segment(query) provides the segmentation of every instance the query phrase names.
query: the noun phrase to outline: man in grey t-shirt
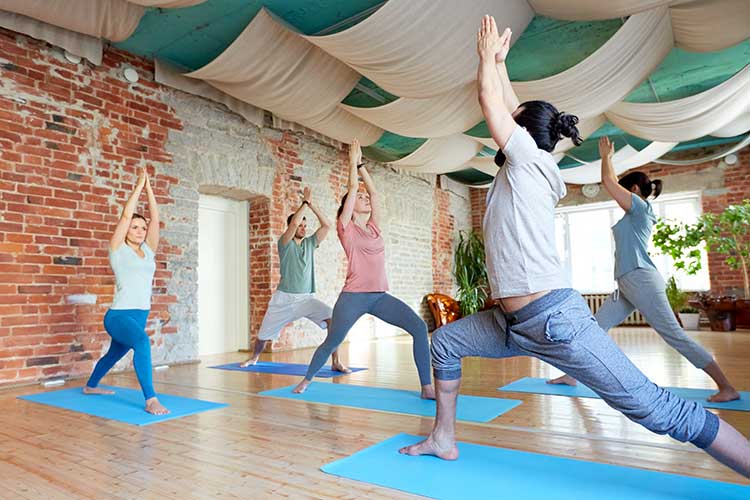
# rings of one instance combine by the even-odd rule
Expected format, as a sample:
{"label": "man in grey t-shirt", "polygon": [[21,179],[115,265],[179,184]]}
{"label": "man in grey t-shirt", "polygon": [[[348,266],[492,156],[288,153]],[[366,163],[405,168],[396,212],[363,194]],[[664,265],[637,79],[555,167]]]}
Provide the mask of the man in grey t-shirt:
{"label": "man in grey t-shirt", "polygon": [[[278,338],[284,326],[298,319],[307,318],[321,328],[328,328],[332,312],[330,307],[314,297],[315,290],[314,267],[314,252],[330,231],[331,223],[311,202],[310,188],[305,188],[302,202],[297,210],[287,220],[288,227],[278,240],[277,246],[279,255],[281,279],[270,301],[255,342],[253,355],[239,366],[246,367],[255,364],[268,342]],[[306,237],[307,223],[303,214],[305,206],[309,207],[318,219],[320,226],[312,236]],[[338,351],[333,351],[332,356],[334,370],[346,373],[351,371],[339,360]]]}

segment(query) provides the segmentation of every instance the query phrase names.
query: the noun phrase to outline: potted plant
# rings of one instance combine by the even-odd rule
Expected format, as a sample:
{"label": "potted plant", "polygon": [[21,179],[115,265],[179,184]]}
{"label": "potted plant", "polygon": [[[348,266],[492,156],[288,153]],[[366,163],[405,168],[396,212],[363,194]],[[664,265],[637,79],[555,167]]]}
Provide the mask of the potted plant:
{"label": "potted plant", "polygon": [[658,221],[654,237],[654,244],[660,251],[672,257],[675,268],[684,270],[691,275],[701,269],[701,257],[700,246],[705,243],[708,250],[725,255],[725,262],[730,268],[741,271],[743,277],[744,299],[737,300],[736,296],[724,296],[716,297],[705,294],[698,296],[691,304],[705,311],[711,323],[711,327],[720,331],[734,330],[736,325],[745,328],[750,327],[750,281],[748,277],[750,273],[750,200],[744,200],[742,204],[728,206],[721,214],[704,213],[695,224],[673,224],[663,220]]}
{"label": "potted plant", "polygon": [[488,296],[488,283],[485,260],[485,250],[481,235],[473,230],[467,233],[459,231],[459,241],[456,248],[454,258],[454,275],[457,285],[457,296],[462,316],[465,317],[482,309]]}
{"label": "potted plant", "polygon": [[673,276],[667,280],[667,285],[665,291],[671,307],[680,325],[686,330],[699,330],[699,311],[689,306],[688,302],[690,298],[689,294],[679,289],[675,277]]}

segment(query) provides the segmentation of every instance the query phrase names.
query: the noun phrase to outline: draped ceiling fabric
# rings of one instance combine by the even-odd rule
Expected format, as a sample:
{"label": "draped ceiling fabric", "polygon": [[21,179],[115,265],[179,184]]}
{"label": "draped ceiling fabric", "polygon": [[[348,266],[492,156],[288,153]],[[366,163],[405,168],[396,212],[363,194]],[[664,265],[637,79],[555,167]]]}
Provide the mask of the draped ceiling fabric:
{"label": "draped ceiling fabric", "polygon": [[155,66],[154,78],[156,82],[172,87],[187,93],[205,98],[224,105],[230,110],[241,116],[251,123],[259,127],[263,126],[264,116],[264,111],[261,109],[232,97],[222,92],[216,88],[202,81],[186,77],[176,68],[163,61],[156,59]]}
{"label": "draped ceiling fabric", "polygon": [[240,100],[266,109],[286,120],[294,121],[343,142],[350,142],[356,135],[364,146],[374,143],[382,134],[382,130],[338,108],[339,104],[354,87],[360,77],[356,72],[310,43],[278,21],[266,9],[262,9],[232,44],[221,55],[203,67],[186,75],[190,77],[203,80],[226,93]]}
{"label": "draped ceiling fabric", "polygon": [[454,90],[436,97],[423,99],[401,98],[379,107],[363,108],[341,104],[342,108],[359,117],[384,129],[407,137],[430,138],[447,136],[468,130],[482,120],[483,116],[478,102],[476,82],[471,82]]}
{"label": "draped ceiling fabric", "polygon": [[631,134],[654,141],[685,141],[698,138],[711,133],[734,121],[746,112],[750,103],[750,66],[745,66],[740,72],[722,84],[694,96],[662,103],[631,103],[621,102],[611,108],[605,115],[614,125]]}
{"label": "draped ceiling fabric", "polygon": [[573,21],[602,20],[624,17],[676,3],[674,0],[528,0],[534,10],[538,14],[557,19]]}
{"label": "draped ceiling fabric", "polygon": [[36,19],[68,30],[98,38],[102,38],[114,41],[121,41],[127,39],[135,30],[144,12],[144,7],[122,0],[0,0],[0,8]]}
{"label": "draped ceiling fabric", "polygon": [[750,37],[750,0],[701,0],[674,6],[670,8],[676,46],[692,51],[704,52],[719,50],[736,44]]}
{"label": "draped ceiling fabric", "polygon": [[651,74],[673,48],[671,23],[667,9],[662,7],[631,16],[619,30],[601,47],[582,62],[563,72],[544,79],[527,82],[515,82],[513,86],[521,102],[536,99],[548,100],[562,111],[577,115],[581,119],[591,118],[603,112],[622,99]]}
{"label": "draped ceiling fabric", "polygon": [[146,7],[173,8],[181,8],[194,6],[204,2],[207,0],[127,0],[127,1]]}
{"label": "draped ceiling fabric", "polygon": [[[648,78],[675,46],[694,53],[725,49],[750,37],[750,0],[474,0],[470,9],[456,0],[388,0],[368,18],[341,32],[323,36],[302,36],[263,8],[221,56],[183,78],[157,61],[156,78],[168,85],[220,102],[255,124],[262,123],[262,108],[271,112],[276,123],[308,129],[336,141],[349,142],[357,136],[364,146],[376,143],[386,130],[407,140],[428,139],[420,147],[392,165],[413,172],[446,172],[477,165],[481,171],[494,172],[489,160],[475,157],[483,145],[498,148],[491,138],[474,138],[461,133],[471,129],[483,119],[476,98],[476,64],[475,37],[480,13],[494,14],[500,27],[511,26],[515,42],[535,15],[575,21],[627,18],[622,27],[595,52],[566,71],[538,80],[512,83],[521,100],[544,99],[579,117],[582,137],[590,136],[608,120],[626,132],[655,142],[639,152],[627,146],[616,154],[616,169],[659,158],[670,144],[709,134],[730,138],[750,131],[750,72],[747,67],[729,80],[703,93],[675,101],[647,104],[622,102],[625,97]],[[181,8],[200,4],[205,0],[0,0],[0,8],[15,14],[0,13],[0,24],[62,47],[97,63],[101,57],[101,39],[120,41],[131,36],[147,8]],[[342,104],[363,75],[398,98],[389,104],[368,108]],[[598,175],[595,162],[565,170],[564,176],[572,182]],[[560,142],[554,152],[557,158],[574,146],[568,138]]]}
{"label": "draped ceiling fabric", "polygon": [[61,28],[26,16],[0,10],[0,27],[1,27],[39,39],[66,50],[71,53],[85,58],[96,65],[101,64],[103,51],[102,41],[98,38]]}
{"label": "draped ceiling fabric", "polygon": [[461,134],[429,140],[411,154],[390,164],[406,171],[428,173],[441,173],[459,170],[482,149],[482,145],[471,137]]}
{"label": "draped ceiling fabric", "polygon": [[744,139],[737,143],[712,154],[702,157],[689,160],[679,160],[657,159],[653,160],[654,163],[679,166],[685,166],[701,164],[710,161],[720,159],[732,153],[734,153],[747,146],[750,145],[750,134],[747,134]]}
{"label": "draped ceiling fabric", "polygon": [[[623,147],[614,154],[612,160],[613,167],[617,175],[650,162],[669,152],[673,147],[677,145],[677,142],[653,142],[640,151],[628,146]],[[584,163],[582,166],[560,170],[565,183],[578,184],[583,184],[601,182],[601,159],[596,161]]]}
{"label": "draped ceiling fabric", "polygon": [[535,15],[525,0],[473,0],[469,9],[465,3],[452,0],[389,0],[376,12],[360,23],[342,32],[324,36],[308,36],[307,39],[391,93],[402,97],[427,98],[441,95],[475,80],[478,60],[476,52],[476,33],[481,14],[493,14],[500,26],[510,26],[517,39]]}

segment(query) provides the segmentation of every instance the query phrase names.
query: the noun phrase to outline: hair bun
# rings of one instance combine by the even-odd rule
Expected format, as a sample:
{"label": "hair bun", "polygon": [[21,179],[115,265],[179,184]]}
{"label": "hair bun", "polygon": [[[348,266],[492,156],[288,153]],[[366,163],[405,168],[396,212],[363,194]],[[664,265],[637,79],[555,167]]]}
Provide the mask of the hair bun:
{"label": "hair bun", "polygon": [[558,139],[562,137],[568,137],[572,139],[573,143],[577,146],[583,142],[576,125],[578,124],[579,120],[577,116],[565,113],[566,112],[559,112],[556,116],[553,125],[553,129],[556,134]]}

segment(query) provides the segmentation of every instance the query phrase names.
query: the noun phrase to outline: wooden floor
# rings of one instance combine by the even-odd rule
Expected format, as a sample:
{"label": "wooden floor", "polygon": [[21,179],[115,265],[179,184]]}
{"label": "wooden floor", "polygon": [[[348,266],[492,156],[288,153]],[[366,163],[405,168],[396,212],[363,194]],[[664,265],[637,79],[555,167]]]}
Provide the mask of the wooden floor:
{"label": "wooden floor", "polygon": [[[37,386],[0,391],[0,499],[91,499],[334,498],[416,498],[402,493],[321,473],[319,467],[401,432],[426,435],[433,419],[259,397],[260,391],[296,383],[297,377],[208,369],[211,364],[244,360],[244,355],[235,353],[204,358],[201,364],[178,366],[155,374],[156,391],[229,403],[229,407],[141,428],[18,400],[15,396],[41,391]],[[524,403],[488,424],[458,424],[459,440],[612,464],[625,465],[744,484],[749,482],[719,465],[698,449],[643,430],[598,400],[514,393],[506,395]],[[332,382],[411,389],[418,388],[409,336],[352,343],[342,349],[344,359],[352,365],[369,367],[364,371],[336,379]],[[628,355],[658,384],[687,387],[711,387],[711,380],[670,349],[650,328],[616,330],[613,335]],[[524,376],[557,376],[555,369],[528,357],[505,360],[466,359],[461,393],[504,398],[495,388]],[[711,350],[738,389],[750,390],[750,332],[716,333],[707,331],[695,334],[696,339]],[[719,411],[720,415],[747,436],[750,432],[750,412]],[[264,355],[265,360],[307,363],[311,350]],[[137,381],[131,372],[106,377],[105,384],[138,388]],[[84,384],[81,380],[67,383],[67,387]]]}

